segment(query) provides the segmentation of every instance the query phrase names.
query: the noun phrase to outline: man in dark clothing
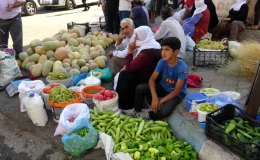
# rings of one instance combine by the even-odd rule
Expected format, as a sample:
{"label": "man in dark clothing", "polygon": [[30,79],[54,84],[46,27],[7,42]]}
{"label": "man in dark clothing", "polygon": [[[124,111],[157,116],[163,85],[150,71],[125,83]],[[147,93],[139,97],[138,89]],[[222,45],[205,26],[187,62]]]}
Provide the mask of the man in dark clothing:
{"label": "man in dark clothing", "polygon": [[130,17],[133,21],[136,28],[138,28],[140,26],[148,26],[148,20],[145,12],[143,8],[142,7],[142,1],[137,0],[133,2],[134,8]]}
{"label": "man in dark clothing", "polygon": [[[219,21],[218,18],[216,11],[216,8],[213,2],[211,1],[213,0],[205,0],[204,2],[207,6],[207,7],[210,12],[210,17],[209,30],[211,33],[211,30],[217,26]],[[195,7],[195,3],[194,6],[193,6],[191,11],[190,12],[190,17],[192,16],[196,8]]]}
{"label": "man in dark clothing", "polygon": [[82,0],[82,2],[85,8],[83,11],[88,11],[90,7],[86,2],[86,0]]}
{"label": "man in dark clothing", "polygon": [[115,33],[119,34],[120,28],[119,9],[118,11],[119,5],[119,0],[103,0],[102,3],[102,8],[105,7],[105,9],[107,12],[107,23],[106,21],[107,28],[107,32],[114,33]]}

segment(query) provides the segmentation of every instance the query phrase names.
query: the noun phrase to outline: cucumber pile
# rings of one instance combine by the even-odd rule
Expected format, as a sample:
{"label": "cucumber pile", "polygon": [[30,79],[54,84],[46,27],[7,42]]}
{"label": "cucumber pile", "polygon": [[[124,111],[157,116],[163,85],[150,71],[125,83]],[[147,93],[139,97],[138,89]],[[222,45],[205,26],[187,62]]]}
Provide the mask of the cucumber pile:
{"label": "cucumber pile", "polygon": [[255,147],[256,145],[260,145],[260,127],[255,127],[251,125],[250,125],[248,121],[244,120],[240,117],[234,117],[233,119],[225,121],[220,124],[217,125],[225,131],[225,133],[229,134],[235,138],[243,142],[249,142],[253,143],[252,147]]}
{"label": "cucumber pile", "polygon": [[151,121],[145,120],[141,118],[133,118],[126,116],[120,116],[120,112],[114,113],[107,112],[101,111],[97,111],[94,107],[94,110],[90,110],[91,121],[93,126],[98,132],[102,132],[107,134],[111,136],[115,143],[113,150],[113,152],[120,152],[129,153],[134,160],[174,160],[181,159],[194,160],[198,159],[198,155],[193,149],[191,145],[184,141],[177,141],[173,135],[172,137],[172,132],[167,122],[161,121]]}

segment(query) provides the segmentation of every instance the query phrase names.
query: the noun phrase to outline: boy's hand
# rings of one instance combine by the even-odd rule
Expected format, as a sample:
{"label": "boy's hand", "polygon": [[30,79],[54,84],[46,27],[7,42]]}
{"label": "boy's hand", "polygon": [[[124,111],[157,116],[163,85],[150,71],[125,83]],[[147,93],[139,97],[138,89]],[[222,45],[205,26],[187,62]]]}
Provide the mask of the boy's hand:
{"label": "boy's hand", "polygon": [[155,112],[156,113],[160,105],[160,103],[159,105],[160,101],[158,97],[154,98],[152,100],[152,106],[153,112]]}
{"label": "boy's hand", "polygon": [[109,58],[112,58],[113,56],[113,51],[110,51],[108,54]]}

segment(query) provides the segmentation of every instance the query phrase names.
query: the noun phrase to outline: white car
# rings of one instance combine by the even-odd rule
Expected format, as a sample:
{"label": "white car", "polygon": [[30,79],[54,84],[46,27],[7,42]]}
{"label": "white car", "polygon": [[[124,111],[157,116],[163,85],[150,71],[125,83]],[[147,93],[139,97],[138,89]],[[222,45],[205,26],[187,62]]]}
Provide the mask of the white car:
{"label": "white car", "polygon": [[39,8],[40,6],[37,0],[26,0],[26,2],[22,7],[22,11],[23,11],[25,15],[31,16],[35,14],[36,14],[38,6]]}
{"label": "white car", "polygon": [[[51,9],[53,7],[65,7],[65,8],[70,10],[73,9],[74,9],[73,2],[73,0],[38,0],[40,5],[44,7],[46,9]],[[92,3],[96,3],[99,1],[97,0],[86,0],[87,5],[88,4]],[[77,5],[81,5],[83,4],[82,1],[83,0],[74,0],[76,4]]]}

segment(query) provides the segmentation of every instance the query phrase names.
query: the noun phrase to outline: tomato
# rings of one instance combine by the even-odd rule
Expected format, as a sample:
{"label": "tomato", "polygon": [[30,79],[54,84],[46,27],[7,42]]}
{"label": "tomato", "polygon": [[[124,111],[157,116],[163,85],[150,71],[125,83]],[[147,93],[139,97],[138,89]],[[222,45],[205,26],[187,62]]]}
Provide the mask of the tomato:
{"label": "tomato", "polygon": [[103,95],[99,94],[96,96],[95,95],[95,99],[98,100],[105,100],[105,97]]}
{"label": "tomato", "polygon": [[50,87],[53,88],[59,85],[57,84],[50,84]]}
{"label": "tomato", "polygon": [[109,90],[106,90],[104,93],[105,97],[108,97],[113,98],[113,92]]}
{"label": "tomato", "polygon": [[106,97],[105,100],[109,100],[113,98],[110,97]]}
{"label": "tomato", "polygon": [[106,90],[102,90],[101,89],[100,94],[104,96],[104,94]]}
{"label": "tomato", "polygon": [[43,93],[49,94],[51,90],[52,89],[48,87],[43,89]]}

